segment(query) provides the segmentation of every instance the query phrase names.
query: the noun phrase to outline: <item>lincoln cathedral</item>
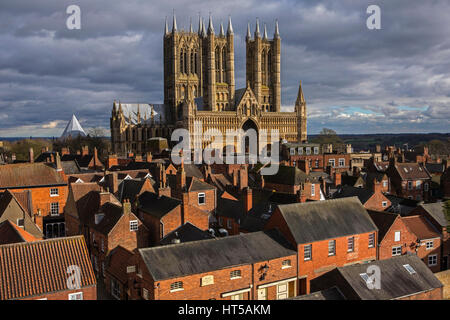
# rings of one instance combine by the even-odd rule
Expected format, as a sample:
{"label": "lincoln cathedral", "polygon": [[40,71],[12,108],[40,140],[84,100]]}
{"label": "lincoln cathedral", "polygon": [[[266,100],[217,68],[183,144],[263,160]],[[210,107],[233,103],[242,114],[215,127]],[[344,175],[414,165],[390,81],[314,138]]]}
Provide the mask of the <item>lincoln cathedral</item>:
{"label": "lincoln cathedral", "polygon": [[[224,137],[227,130],[247,129],[267,130],[270,138],[270,130],[277,129],[281,139],[291,142],[307,140],[306,115],[306,104],[300,84],[294,112],[281,112],[281,85],[280,81],[281,61],[281,41],[278,22],[275,23],[273,38],[269,39],[265,24],[261,35],[259,22],[257,19],[253,37],[248,24],[246,38],[246,84],[244,88],[236,89],[234,55],[234,33],[230,17],[226,32],[221,24],[217,34],[210,16],[207,29],[203,19],[199,17],[198,30],[194,31],[191,23],[189,31],[179,30],[174,15],[171,31],[166,20],[163,40],[164,44],[164,104],[114,102],[110,122],[113,153],[122,154],[128,152],[140,153],[147,152],[149,138],[162,137],[170,141],[173,130],[180,128],[188,129],[193,138],[195,121],[201,121],[203,132],[209,129],[220,130]],[[204,140],[203,147],[209,142]]]}

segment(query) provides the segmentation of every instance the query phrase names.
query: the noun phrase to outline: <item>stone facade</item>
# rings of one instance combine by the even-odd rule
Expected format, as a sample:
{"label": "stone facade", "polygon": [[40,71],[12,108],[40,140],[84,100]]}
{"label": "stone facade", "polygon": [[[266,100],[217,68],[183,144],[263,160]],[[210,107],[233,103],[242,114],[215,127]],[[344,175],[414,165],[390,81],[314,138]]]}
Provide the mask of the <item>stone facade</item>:
{"label": "stone facade", "polygon": [[[279,138],[292,142],[305,141],[307,137],[306,124],[306,104],[300,83],[298,95],[293,112],[281,112],[281,84],[280,80],[281,60],[281,41],[277,21],[273,38],[268,40],[266,26],[261,36],[258,20],[253,38],[248,27],[246,39],[246,87],[236,91],[234,61],[234,34],[230,18],[226,35],[221,24],[220,31],[216,36],[211,17],[207,29],[202,19],[199,19],[198,33],[193,31],[192,26],[188,32],[178,30],[175,17],[170,33],[167,22],[163,39],[164,47],[164,104],[131,104],[114,101],[110,124],[113,153],[124,154],[128,152],[143,153],[149,149],[149,139],[159,137],[170,139],[172,132],[177,128],[187,128],[191,136],[191,147],[194,147],[194,138],[198,136],[202,148],[206,148],[209,142],[201,135],[211,129],[219,130],[224,137],[222,147],[227,145],[225,134],[227,130],[254,129],[259,133],[264,129],[268,131],[268,141],[258,141],[259,149],[270,143],[270,132],[276,128],[279,132]],[[202,121],[201,130],[196,129],[195,121]],[[232,143],[234,148],[241,148],[239,140]],[[218,144],[211,147],[217,148]]]}

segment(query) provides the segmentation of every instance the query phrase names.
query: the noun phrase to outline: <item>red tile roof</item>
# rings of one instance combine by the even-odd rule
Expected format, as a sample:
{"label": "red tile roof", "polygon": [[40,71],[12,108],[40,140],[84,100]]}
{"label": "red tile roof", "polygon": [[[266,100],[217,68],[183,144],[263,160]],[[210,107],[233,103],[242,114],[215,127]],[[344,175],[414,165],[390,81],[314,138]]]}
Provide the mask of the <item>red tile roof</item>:
{"label": "red tile roof", "polygon": [[432,178],[426,169],[426,168],[421,165],[417,163],[396,163],[395,167],[400,176],[403,180],[429,179]]}
{"label": "red tile roof", "polygon": [[436,231],[431,223],[424,217],[419,215],[409,216],[402,217],[403,222],[404,222],[409,230],[413,233],[420,239],[422,240],[426,239],[439,238],[440,234]]}
{"label": "red tile roof", "polygon": [[72,265],[80,266],[81,276],[81,288],[96,285],[96,280],[83,236],[76,236],[39,241],[10,244],[0,246],[0,300],[17,299],[44,294],[50,292],[64,291],[68,290],[67,279],[71,275],[67,273],[67,268]]}
{"label": "red tile roof", "polygon": [[61,176],[54,168],[47,164],[43,163],[20,163],[18,164],[11,164],[0,166],[0,189],[10,188],[14,188],[49,185],[62,185],[66,184]]}
{"label": "red tile roof", "polygon": [[16,225],[10,220],[6,220],[0,223],[0,245],[7,244],[23,242],[29,242],[39,240],[35,237],[21,228]]}

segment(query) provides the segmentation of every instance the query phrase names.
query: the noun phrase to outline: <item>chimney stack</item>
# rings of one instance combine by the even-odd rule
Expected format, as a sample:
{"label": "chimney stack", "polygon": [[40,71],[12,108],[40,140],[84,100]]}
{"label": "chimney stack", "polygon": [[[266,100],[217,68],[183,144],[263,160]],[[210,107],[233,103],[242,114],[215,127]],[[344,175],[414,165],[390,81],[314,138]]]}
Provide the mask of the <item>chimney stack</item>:
{"label": "chimney stack", "polygon": [[298,165],[299,169],[300,169],[306,173],[306,175],[308,175],[310,174],[310,170],[309,161],[308,159],[303,159],[305,160],[300,160],[298,161]]}
{"label": "chimney stack", "polygon": [[250,187],[246,187],[244,190],[243,194],[244,198],[244,207],[245,213],[248,213],[252,208],[252,190]]}
{"label": "chimney stack", "polygon": [[152,162],[152,153],[151,152],[147,152],[146,155],[146,162]]}
{"label": "chimney stack", "polygon": [[182,224],[185,224],[188,220],[189,222],[189,210],[188,206],[189,202],[189,193],[187,192],[183,192],[182,195]]}
{"label": "chimney stack", "polygon": [[109,189],[109,192],[113,194],[116,194],[118,190],[118,179],[117,172],[113,172],[106,175],[107,184]]}
{"label": "chimney stack", "polygon": [[89,151],[88,146],[82,146],[82,148],[81,155],[84,156],[89,154]]}
{"label": "chimney stack", "polygon": [[103,189],[103,191],[99,192],[99,207],[103,206],[106,203],[110,201],[110,193]]}
{"label": "chimney stack", "polygon": [[70,154],[69,149],[70,148],[64,147],[62,148],[61,149],[61,156],[68,155]]}
{"label": "chimney stack", "polygon": [[378,144],[376,146],[376,153],[381,153],[381,146],[382,145]]}
{"label": "chimney stack", "polygon": [[60,156],[58,152],[56,152],[55,163],[56,167],[56,171],[60,172],[61,170],[62,172],[62,167],[61,160]]}
{"label": "chimney stack", "polygon": [[117,155],[113,154],[109,154],[106,163],[106,169],[109,169],[114,166],[118,166],[118,162]]}
{"label": "chimney stack", "polygon": [[129,199],[125,199],[123,200],[122,209],[122,214],[131,214],[131,204]]}
{"label": "chimney stack", "polygon": [[373,189],[374,193],[378,194],[382,192],[382,183],[377,181],[377,180],[378,179],[374,178],[373,183]]}
{"label": "chimney stack", "polygon": [[297,202],[300,203],[305,203],[306,201],[306,197],[305,193],[303,189],[303,186],[302,188],[298,190],[296,194],[297,196]]}
{"label": "chimney stack", "polygon": [[29,161],[30,163],[34,163],[34,152],[32,147],[30,147],[29,150]]}
{"label": "chimney stack", "polygon": [[342,183],[342,178],[341,173],[337,172],[334,172],[334,178],[335,186],[341,185]]}

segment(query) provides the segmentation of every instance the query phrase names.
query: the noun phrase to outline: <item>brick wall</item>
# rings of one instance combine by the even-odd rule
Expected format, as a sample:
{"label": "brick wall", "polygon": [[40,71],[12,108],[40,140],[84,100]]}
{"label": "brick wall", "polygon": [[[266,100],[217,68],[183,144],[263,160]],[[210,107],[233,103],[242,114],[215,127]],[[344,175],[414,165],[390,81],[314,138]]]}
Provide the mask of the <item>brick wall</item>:
{"label": "brick wall", "polygon": [[72,293],[83,292],[83,300],[97,300],[97,290],[96,286],[89,286],[91,287],[86,287],[76,290],[67,290],[45,294],[30,297],[26,297],[18,300],[36,300],[40,299],[47,298],[47,300],[68,300],[68,295]]}

